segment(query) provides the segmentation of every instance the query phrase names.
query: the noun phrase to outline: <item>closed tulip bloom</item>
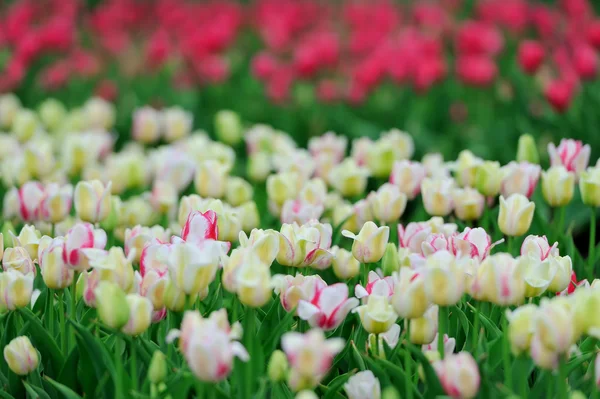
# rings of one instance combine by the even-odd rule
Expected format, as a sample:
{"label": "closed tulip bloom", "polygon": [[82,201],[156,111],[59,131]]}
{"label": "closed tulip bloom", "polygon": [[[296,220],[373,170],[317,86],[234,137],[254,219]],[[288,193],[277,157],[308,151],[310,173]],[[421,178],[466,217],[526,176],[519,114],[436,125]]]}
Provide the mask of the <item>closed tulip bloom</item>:
{"label": "closed tulip bloom", "polygon": [[348,382],[344,384],[344,390],[348,396],[349,399],[381,399],[381,390],[379,381],[370,370],[366,370],[357,373],[348,379]]}
{"label": "closed tulip bloom", "polygon": [[126,297],[126,302],[129,308],[129,318],[126,324],[122,328],[122,332],[128,335],[135,336],[139,335],[146,331],[150,325],[152,320],[152,314],[153,306],[149,299],[146,298],[137,294],[128,294]]}
{"label": "closed tulip bloom", "polygon": [[126,257],[121,247],[112,247],[107,251],[95,248],[89,249],[83,249],[82,251],[86,257],[90,265],[98,275],[99,281],[112,281],[116,283],[126,292],[131,292],[134,288],[134,271],[132,266],[133,252]]}
{"label": "closed tulip bloom", "polygon": [[280,210],[284,203],[288,200],[296,198],[300,188],[298,185],[299,175],[293,172],[288,172],[284,173],[271,174],[267,179],[266,187],[269,201],[274,204],[276,209]]}
{"label": "closed tulip bloom", "polygon": [[499,162],[493,161],[486,161],[477,166],[475,177],[474,185],[480,193],[488,197],[493,197],[497,196],[501,189],[503,173]]}
{"label": "closed tulip bloom", "polygon": [[368,280],[366,286],[364,287],[359,284],[355,285],[355,296],[360,299],[366,304],[370,295],[379,295],[388,298],[392,296],[394,289],[395,280],[392,276],[383,277],[376,272],[371,270],[368,274]]}
{"label": "closed tulip bloom", "polygon": [[409,134],[398,129],[392,129],[385,133],[372,145],[367,149],[367,165],[374,176],[379,177],[386,177],[390,175],[394,162],[398,160],[409,159],[414,154],[414,142],[412,138]]}
{"label": "closed tulip bloom", "polygon": [[407,267],[402,267],[399,272],[394,275],[396,281],[393,295],[391,299],[391,304],[399,317],[407,319],[413,319],[423,317],[430,305],[425,289],[425,280],[422,274]]}
{"label": "closed tulip bloom", "polygon": [[13,121],[12,129],[13,133],[18,140],[23,143],[27,141],[41,128],[41,124],[35,113],[33,111],[25,109],[20,109],[16,114]]}
{"label": "closed tulip bloom", "polygon": [[13,269],[10,269],[0,274],[0,309],[15,310],[29,305],[33,292],[33,288],[34,276],[32,272],[25,275]]}
{"label": "closed tulip bloom", "polygon": [[422,244],[432,231],[431,225],[426,222],[411,222],[405,227],[400,224],[398,226],[399,247],[408,249],[414,253],[421,253],[422,249]]}
{"label": "closed tulip bloom", "polygon": [[487,257],[478,268],[476,277],[471,288],[472,294],[475,298],[491,302],[498,305],[516,305],[523,302],[525,295],[526,286],[523,277],[523,271],[514,258],[509,254],[503,253],[499,253]]}
{"label": "closed tulip bloom", "polygon": [[16,192],[17,193],[18,215],[24,222],[41,220],[41,205],[45,196],[44,187],[41,183],[33,181],[24,183]]}
{"label": "closed tulip bloom", "polygon": [[528,235],[523,242],[521,248],[520,252],[522,256],[529,255],[542,261],[546,260],[550,256],[559,256],[558,245],[557,241],[551,247],[546,236]]}
{"label": "closed tulip bloom", "polygon": [[581,173],[579,182],[579,186],[583,203],[588,206],[596,207],[600,207],[600,167],[596,166],[597,167],[592,167]]}
{"label": "closed tulip bloom", "polygon": [[385,182],[375,193],[370,194],[374,216],[378,220],[385,223],[397,221],[402,215],[406,207],[407,199],[406,195],[400,191],[399,187]]}
{"label": "closed tulip bloom", "polygon": [[281,219],[282,223],[297,223],[302,225],[313,219],[318,220],[321,216],[324,209],[322,205],[315,205],[299,200],[287,200],[283,205],[281,212]]}
{"label": "closed tulip bloom", "polygon": [[219,233],[217,217],[217,213],[212,210],[208,210],[205,212],[197,211],[191,212],[187,215],[187,219],[182,229],[181,238],[185,241],[195,244],[199,244],[206,240],[217,240]]}
{"label": "closed tulip bloom", "polygon": [[161,180],[155,180],[149,196],[149,201],[155,211],[161,214],[169,214],[171,210],[177,206],[178,198],[178,194],[175,187],[169,182]]}
{"label": "closed tulip bloom", "polygon": [[530,201],[523,194],[513,194],[506,199],[502,195],[500,198],[500,210],[498,220],[499,229],[506,235],[511,236],[522,236],[529,230],[535,209],[535,203]]}
{"label": "closed tulip bloom", "polygon": [[323,279],[318,275],[311,275],[305,276],[301,274],[296,274],[296,276],[286,275],[287,276],[277,275],[273,276],[275,293],[279,295],[281,304],[284,309],[289,312],[297,308],[299,301],[302,300],[309,302],[318,297],[322,291],[327,285]]}
{"label": "closed tulip bloom", "polygon": [[589,145],[573,139],[562,139],[558,147],[551,143],[548,144],[548,151],[552,168],[553,167],[558,166],[564,166],[568,171],[578,175],[586,169],[588,165],[591,149]]}
{"label": "closed tulip bloom", "polygon": [[362,263],[374,263],[379,261],[383,256],[389,236],[389,226],[378,227],[375,223],[369,221],[364,224],[357,236],[347,230],[342,231],[342,236],[354,239],[352,250],[354,257]]}
{"label": "closed tulip bloom", "polygon": [[429,256],[436,252],[441,251],[446,251],[450,250],[448,238],[442,233],[436,233],[434,234],[429,234],[423,242],[421,246],[421,254],[425,257]]}
{"label": "closed tulip bloom", "polygon": [[295,223],[291,224],[283,224],[279,233],[279,251],[277,257],[277,262],[285,266],[311,266],[318,269],[328,268],[334,255],[328,251],[331,245],[332,229],[331,225],[314,222],[316,223],[299,226]]}
{"label": "closed tulip bloom", "polygon": [[64,260],[64,238],[60,237],[51,240],[47,248],[42,251],[39,261],[41,272],[44,282],[48,288],[58,290],[69,287],[72,282],[74,275],[74,271],[70,268]]}
{"label": "closed tulip bloom", "polygon": [[95,229],[90,223],[78,223],[69,229],[65,237],[64,254],[63,256],[70,268],[79,271],[83,271],[89,269],[89,260],[82,251],[89,248],[102,249],[106,246],[107,238],[106,232],[101,229]]}
{"label": "closed tulip bloom", "polygon": [[422,183],[421,188],[421,192],[423,200],[423,204],[427,213],[433,216],[447,216],[453,211],[453,203],[451,194],[455,184],[453,179],[449,178],[425,178]]}
{"label": "closed tulip bloom", "polygon": [[452,192],[452,198],[454,205],[454,212],[459,219],[466,221],[471,221],[479,219],[483,213],[485,197],[476,190],[467,187],[463,189],[454,189]]}
{"label": "closed tulip bloom", "polygon": [[260,216],[257,205],[255,201],[248,201],[235,208],[239,221],[241,225],[241,230],[245,232],[249,232],[253,229],[258,228],[260,224]]}
{"label": "closed tulip bloom", "polygon": [[116,117],[116,112],[113,104],[110,103],[99,97],[90,98],[84,105],[83,110],[89,128],[94,129],[99,129],[110,130],[114,125]]}
{"label": "closed tulip bloom", "polygon": [[0,96],[0,127],[5,129],[9,129],[12,125],[15,117],[18,112],[21,108],[21,103],[17,96],[11,93],[7,93]]}
{"label": "closed tulip bloom", "polygon": [[502,241],[492,243],[490,235],[481,227],[475,228],[471,228],[467,227],[462,233],[453,235],[449,237],[449,249],[457,258],[468,257],[481,261],[487,257],[493,247]]}
{"label": "closed tulip bloom", "polygon": [[31,343],[28,337],[24,336],[20,336],[11,340],[4,349],[4,358],[10,369],[14,373],[20,376],[24,376],[37,369],[39,362],[39,356],[37,351]]}
{"label": "closed tulip bloom", "polygon": [[516,356],[522,353],[529,351],[533,334],[533,321],[537,310],[537,306],[531,304],[527,304],[519,307],[513,311],[508,311],[506,316],[510,322],[508,332],[512,353]]}
{"label": "closed tulip bloom", "polygon": [[240,302],[251,307],[260,307],[266,304],[271,298],[273,289],[271,283],[270,265],[266,265],[258,262],[248,263],[241,266],[237,276],[237,292]]}
{"label": "closed tulip bloom", "polygon": [[598,280],[595,280],[595,284],[592,284],[592,289],[577,289],[571,297],[573,301],[573,308],[576,336],[583,334],[589,335],[596,338],[600,337],[600,314],[594,310],[600,306],[600,290],[598,290]]}
{"label": "closed tulip bloom", "polygon": [[573,197],[575,182],[575,174],[568,172],[566,168],[562,166],[555,166],[544,172],[542,172],[542,192],[547,203],[553,207],[559,207],[567,205]]}
{"label": "closed tulip bloom", "polygon": [[[170,279],[168,279],[166,283],[164,295],[164,304],[167,309],[174,312],[180,312],[184,310],[186,303],[186,294],[179,288],[177,284]],[[196,296],[192,296],[195,298]]]}
{"label": "closed tulip bloom", "polygon": [[542,261],[530,255],[518,257],[517,261],[518,267],[522,274],[526,289],[525,290],[525,297],[529,298],[539,296],[543,294],[554,279],[557,269],[556,265],[552,262],[548,261]]}
{"label": "closed tulip bloom", "polygon": [[549,267],[556,271],[555,272],[554,277],[550,283],[548,287],[548,291],[553,293],[557,293],[562,291],[568,287],[571,281],[571,278],[573,267],[571,258],[568,256],[549,256],[544,262],[550,263]]}
{"label": "closed tulip bloom", "polygon": [[412,200],[420,193],[422,180],[425,178],[426,174],[425,168],[421,163],[405,160],[401,160],[394,163],[391,175],[390,176],[390,183],[398,186],[403,193],[407,196],[407,199]]}
{"label": "closed tulip bloom", "polygon": [[366,188],[369,173],[367,169],[356,164],[352,159],[348,158],[333,168],[328,176],[328,180],[333,188],[345,197],[355,197],[363,194]]}
{"label": "closed tulip bloom", "polygon": [[44,198],[40,204],[41,216],[43,220],[54,224],[63,221],[69,214],[71,210],[73,194],[73,187],[70,185],[61,186],[55,183],[46,185]]}
{"label": "closed tulip bloom", "polygon": [[388,296],[376,295],[371,295],[370,294],[368,304],[357,307],[352,311],[359,314],[362,325],[367,332],[375,334],[383,333],[389,330],[396,321],[398,317],[393,308],[389,303]]}
{"label": "closed tulip bloom", "polygon": [[164,137],[167,142],[172,142],[183,138],[187,136],[191,133],[193,125],[193,115],[179,107],[171,107],[162,111],[162,122],[163,120]]}
{"label": "closed tulip bloom", "polygon": [[359,274],[360,270],[360,262],[353,256],[351,252],[336,246],[331,248],[331,252],[333,253],[334,257],[332,262],[333,266],[333,270],[335,275],[338,279],[350,279],[355,277]]}
{"label": "closed tulip bloom", "polygon": [[578,338],[575,334],[574,314],[564,306],[555,301],[545,300],[541,304],[534,317],[534,333],[535,339],[539,339],[542,346],[546,349],[555,353],[566,354],[571,346]]}
{"label": "closed tulip bloom", "polygon": [[342,283],[338,283],[327,287],[320,291],[318,295],[308,300],[300,300],[298,304],[298,314],[300,318],[307,321],[311,327],[318,327],[326,331],[332,330],[338,327],[351,310],[355,308],[359,303],[358,299],[354,298],[348,298],[348,286]]}
{"label": "closed tulip bloom", "polygon": [[501,194],[506,198],[513,194],[518,193],[530,198],[535,190],[541,173],[541,167],[538,165],[525,162],[515,163],[517,162],[510,162],[509,164],[502,167],[502,175]]}
{"label": "closed tulip bloom", "polygon": [[215,114],[214,121],[215,132],[219,140],[229,145],[236,145],[242,141],[244,131],[240,117],[236,112],[228,110],[221,110]]}
{"label": "closed tulip bloom", "polygon": [[558,366],[559,362],[559,353],[552,350],[543,345],[542,341],[536,336],[534,335],[531,342],[530,349],[530,355],[535,365],[543,369],[551,370],[555,370]]}
{"label": "closed tulip bloom", "polygon": [[446,393],[452,398],[461,399],[467,399],[474,398],[477,394],[479,390],[480,380],[479,368],[475,360],[471,354],[467,352],[461,352],[457,354],[451,354],[438,363],[434,364],[434,368]]}
{"label": "closed tulip bloom", "polygon": [[418,345],[426,345],[432,343],[438,332],[438,306],[431,306],[422,317],[410,319],[410,334],[409,338],[411,343]]}
{"label": "closed tulip bloom", "polygon": [[22,247],[15,247],[11,248],[7,248],[4,252],[2,260],[2,264],[4,271],[13,270],[18,272],[22,274],[36,274],[36,269],[34,263],[26,249]]}
{"label": "closed tulip bloom", "polygon": [[130,310],[129,303],[126,298],[125,292],[116,284],[108,281],[101,281],[95,289],[96,305],[96,309],[102,322],[111,328],[119,330],[125,326],[130,317]]}
{"label": "closed tulip bloom", "polygon": [[147,227],[138,225],[130,229],[126,229],[125,233],[124,248],[126,257],[134,250],[134,261],[139,262],[143,251],[146,246],[157,241],[162,242],[167,242],[169,237],[169,229],[165,230],[162,226],[156,225],[152,227]]}
{"label": "closed tulip bloom", "polygon": [[165,293],[169,280],[168,274],[155,269],[151,269],[146,271],[143,276],[139,276],[136,278],[141,279],[139,287],[139,294],[151,300],[153,305],[154,311],[159,311],[165,307]]}
{"label": "closed tulip bloom", "polygon": [[327,154],[332,155],[337,164],[339,162],[343,159],[346,152],[347,142],[348,141],[346,137],[341,135],[336,135],[334,132],[330,131],[322,135],[311,138],[308,143],[308,148],[311,154],[316,157],[321,154]]}
{"label": "closed tulip bloom", "polygon": [[281,341],[281,345],[283,350],[287,356],[289,362],[292,375],[290,375],[290,387],[294,390],[299,390],[316,386],[326,374],[331,366],[334,358],[344,347],[346,342],[341,338],[334,338],[326,339],[322,330],[317,329],[313,329],[303,334],[296,332],[288,332],[283,335]]}
{"label": "closed tulip bloom", "polygon": [[428,299],[436,305],[445,306],[456,304],[460,299],[464,293],[466,276],[462,266],[450,252],[443,250],[435,253],[427,258],[425,262],[426,269],[424,273],[425,285],[425,289]]}
{"label": "closed tulip bloom", "polygon": [[247,174],[250,180],[254,182],[262,182],[266,180],[270,173],[272,168],[270,159],[269,155],[263,152],[257,152],[249,156],[246,166],[247,166]]}
{"label": "closed tulip bloom", "polygon": [[229,169],[225,166],[217,161],[213,160],[207,160],[200,163],[197,167],[194,182],[194,186],[197,193],[203,197],[222,198],[225,194],[226,186],[229,173]]}
{"label": "closed tulip bloom", "polygon": [[136,109],[133,114],[132,131],[132,136],[136,141],[147,144],[154,143],[160,138],[161,130],[161,116],[160,112],[149,106],[144,106],[144,107]]}
{"label": "closed tulip bloom", "polygon": [[457,160],[453,163],[452,168],[454,170],[457,183],[463,187],[467,186],[471,187],[475,185],[476,174],[479,166],[483,164],[484,160],[476,156],[469,150],[464,150],[459,153]]}
{"label": "closed tulip bloom", "polygon": [[201,249],[195,245],[187,243],[174,244],[168,260],[170,279],[187,295],[198,294],[205,290],[214,279],[219,263],[219,244],[214,241],[206,241]]}
{"label": "closed tulip bloom", "polygon": [[74,195],[74,201],[76,213],[81,220],[92,223],[102,222],[110,213],[111,209],[111,183],[109,182],[106,186],[101,182],[97,180],[91,181],[81,181],[76,185]]}
{"label": "closed tulip bloom", "polygon": [[233,206],[238,206],[248,201],[252,200],[253,196],[253,189],[249,182],[239,177],[230,177],[227,179],[225,197],[227,202]]}

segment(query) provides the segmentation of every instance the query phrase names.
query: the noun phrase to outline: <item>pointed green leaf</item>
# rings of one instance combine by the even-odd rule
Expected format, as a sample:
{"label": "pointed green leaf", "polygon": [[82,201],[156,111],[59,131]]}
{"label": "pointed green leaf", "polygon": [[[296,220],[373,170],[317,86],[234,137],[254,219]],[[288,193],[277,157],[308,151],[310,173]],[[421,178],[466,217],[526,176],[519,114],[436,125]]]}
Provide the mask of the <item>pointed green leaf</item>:
{"label": "pointed green leaf", "polygon": [[23,318],[30,323],[30,328],[28,329],[34,345],[40,352],[42,356],[42,361],[49,361],[52,367],[52,373],[48,373],[49,370],[45,369],[45,373],[49,375],[57,375],[60,371],[64,363],[64,357],[55,341],[48,331],[42,324],[39,318],[32,313],[30,309],[26,308],[21,308],[19,311]]}
{"label": "pointed green leaf", "polygon": [[81,399],[81,396],[80,396],[75,392],[66,386],[58,382],[47,376],[45,376],[45,379],[61,393],[65,399]]}

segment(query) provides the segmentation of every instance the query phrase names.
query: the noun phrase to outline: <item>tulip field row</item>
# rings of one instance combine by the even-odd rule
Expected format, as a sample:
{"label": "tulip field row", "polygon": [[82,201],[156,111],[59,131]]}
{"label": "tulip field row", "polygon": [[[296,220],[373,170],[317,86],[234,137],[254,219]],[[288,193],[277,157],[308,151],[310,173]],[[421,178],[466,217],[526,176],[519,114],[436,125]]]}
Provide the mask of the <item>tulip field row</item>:
{"label": "tulip field row", "polygon": [[[546,147],[549,164],[542,163],[535,137],[523,134],[509,164],[483,159],[467,149],[446,161],[440,153],[428,152],[419,162],[412,134],[398,129],[381,132],[378,139],[345,137],[330,131],[311,138],[303,149],[287,133],[264,124],[248,124],[232,111],[219,111],[211,131],[194,130],[194,117],[183,108],[138,107],[132,116],[131,140],[118,144],[122,137],[114,134],[115,106],[97,97],[72,110],[49,98],[36,110],[24,108],[14,95],[3,95],[0,100],[3,129],[0,139],[2,206],[0,297],[0,398],[266,398],[432,398],[444,395],[454,398],[544,397],[571,398],[599,397],[600,367],[597,345],[600,334],[600,285],[595,278],[600,254],[595,235],[596,210],[600,203],[600,164],[591,161],[591,145],[567,138]],[[583,209],[586,222],[575,224],[572,209]],[[574,239],[573,231],[582,227],[590,233]]]}

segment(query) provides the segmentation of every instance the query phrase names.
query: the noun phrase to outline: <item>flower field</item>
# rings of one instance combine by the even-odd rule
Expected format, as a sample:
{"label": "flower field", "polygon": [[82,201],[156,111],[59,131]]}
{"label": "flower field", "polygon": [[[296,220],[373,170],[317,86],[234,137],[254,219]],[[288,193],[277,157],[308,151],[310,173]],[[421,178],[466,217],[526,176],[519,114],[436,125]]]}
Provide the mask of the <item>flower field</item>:
{"label": "flower field", "polygon": [[600,205],[597,56],[600,45],[600,19],[595,19],[595,3],[578,0],[538,3],[515,0],[401,2],[261,0],[245,1],[10,1],[0,6],[0,184],[2,218],[0,234],[0,398],[374,398],[600,398],[600,271],[600,246],[596,240],[597,209]]}

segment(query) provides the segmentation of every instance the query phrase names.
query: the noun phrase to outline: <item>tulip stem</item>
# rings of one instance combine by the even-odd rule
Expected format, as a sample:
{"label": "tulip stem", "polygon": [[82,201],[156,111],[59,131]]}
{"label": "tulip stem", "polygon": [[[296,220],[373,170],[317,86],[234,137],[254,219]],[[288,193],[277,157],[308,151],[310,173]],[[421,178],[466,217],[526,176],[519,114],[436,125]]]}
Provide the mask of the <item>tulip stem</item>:
{"label": "tulip stem", "polygon": [[479,306],[479,301],[475,301],[474,311],[473,330],[471,348],[472,353],[475,354],[478,347],[478,342],[480,325]]}
{"label": "tulip stem", "polygon": [[132,390],[137,392],[138,388],[138,380],[137,361],[137,357],[135,345],[135,341],[134,343],[135,338],[132,338],[131,342],[130,343],[130,372],[132,380]]}
{"label": "tulip stem", "polygon": [[596,235],[596,211],[595,207],[590,207],[591,209],[590,232],[589,243],[588,262],[590,280],[594,278],[594,267],[595,257]]}
{"label": "tulip stem", "polygon": [[559,363],[559,377],[557,381],[558,387],[558,397],[563,398],[569,398],[568,392],[567,383],[568,376],[567,371],[567,365],[566,356],[561,356]]}
{"label": "tulip stem", "polygon": [[[76,322],[76,308],[77,304],[76,293],[76,286],[79,274],[80,273],[75,270],[73,280],[71,286],[71,293],[70,291],[71,297],[70,318],[72,322]],[[70,332],[72,347],[76,346],[75,332],[75,328],[71,325]]]}
{"label": "tulip stem", "polygon": [[506,387],[512,390],[512,372],[510,358],[510,343],[508,335],[508,319],[505,313],[502,317],[502,325],[504,346],[503,351],[503,358],[504,378]]}
{"label": "tulip stem", "polygon": [[64,293],[62,289],[58,293],[59,318],[60,332],[61,338],[60,343],[61,341],[61,352],[66,354],[67,348],[67,337],[65,325],[65,316],[64,297]]}
{"label": "tulip stem", "polygon": [[443,306],[439,306],[438,313],[438,338],[437,345],[439,354],[441,359],[444,359],[445,355],[444,344],[444,336],[447,332],[448,316],[449,318],[448,311],[449,307]]}
{"label": "tulip stem", "polygon": [[48,329],[52,337],[54,338],[55,331],[54,302],[54,290],[48,288],[47,293],[47,309],[48,313],[47,316],[48,325]]}
{"label": "tulip stem", "polygon": [[507,236],[507,251],[512,257],[513,249],[513,245],[514,237],[510,236]]}
{"label": "tulip stem", "polygon": [[566,212],[566,206],[561,206],[563,207],[560,207],[556,210],[558,214],[558,224],[557,229],[558,227],[558,232],[557,237],[563,236],[562,235],[564,231],[564,227]]}
{"label": "tulip stem", "polygon": [[[411,365],[412,360],[410,351],[407,345],[404,352],[405,362],[405,375],[406,397],[409,399],[413,399],[413,385],[411,379],[412,369]],[[410,337],[410,323],[407,318],[405,321],[405,327],[406,341],[408,344]]]}

